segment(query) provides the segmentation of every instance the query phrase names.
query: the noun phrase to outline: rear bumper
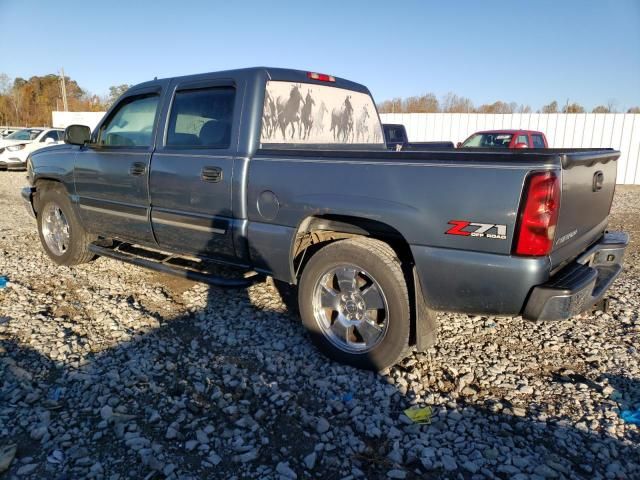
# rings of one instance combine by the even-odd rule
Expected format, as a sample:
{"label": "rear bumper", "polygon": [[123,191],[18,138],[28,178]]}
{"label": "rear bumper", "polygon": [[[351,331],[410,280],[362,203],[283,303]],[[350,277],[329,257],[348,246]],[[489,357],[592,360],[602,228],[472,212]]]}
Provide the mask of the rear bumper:
{"label": "rear bumper", "polygon": [[616,278],[621,273],[624,254],[629,238],[627,234],[622,232],[607,232],[599,241],[543,284],[533,288],[525,306],[523,313],[524,318],[534,320],[557,320],[566,319],[583,312],[591,307],[601,299]]}
{"label": "rear bumper", "polygon": [[505,315],[520,315],[533,286],[542,284],[548,280],[551,267],[549,257],[521,257],[471,251],[413,245],[411,248],[426,305],[432,310],[474,314]]}

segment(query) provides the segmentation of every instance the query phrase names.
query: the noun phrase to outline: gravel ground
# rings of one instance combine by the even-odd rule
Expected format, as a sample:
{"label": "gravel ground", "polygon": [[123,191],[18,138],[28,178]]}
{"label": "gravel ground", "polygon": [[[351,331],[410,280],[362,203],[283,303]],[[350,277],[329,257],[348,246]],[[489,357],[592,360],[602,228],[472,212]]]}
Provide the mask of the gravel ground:
{"label": "gravel ground", "polygon": [[[640,478],[640,428],[620,420],[621,409],[640,408],[640,361],[637,348],[640,331],[640,254],[635,240],[626,259],[627,269],[611,290],[611,309],[560,322],[534,323],[518,319],[442,314],[440,340],[429,352],[417,353],[384,374],[377,375],[330,362],[314,350],[297,318],[288,312],[270,281],[239,291],[222,291],[102,258],[74,269],[54,266],[42,253],[34,224],[22,206],[18,188],[24,184],[24,173],[0,174],[0,273],[11,281],[0,293],[0,473],[3,455],[10,457],[14,444],[18,451],[3,478],[65,479],[314,478],[453,478],[458,479],[505,478]],[[640,188],[619,188],[613,209],[612,228],[623,228],[639,239]],[[431,424],[414,424],[402,412],[411,405],[433,407]]]}

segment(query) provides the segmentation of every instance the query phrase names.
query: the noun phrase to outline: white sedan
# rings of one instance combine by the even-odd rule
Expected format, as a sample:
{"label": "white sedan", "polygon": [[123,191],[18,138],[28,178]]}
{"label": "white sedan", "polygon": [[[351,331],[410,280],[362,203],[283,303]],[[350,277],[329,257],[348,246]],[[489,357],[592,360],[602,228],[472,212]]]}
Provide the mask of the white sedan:
{"label": "white sedan", "polygon": [[17,131],[0,140],[0,170],[18,170],[25,169],[28,155],[32,152],[51,145],[62,143],[64,135],[64,130],[47,128],[30,128]]}

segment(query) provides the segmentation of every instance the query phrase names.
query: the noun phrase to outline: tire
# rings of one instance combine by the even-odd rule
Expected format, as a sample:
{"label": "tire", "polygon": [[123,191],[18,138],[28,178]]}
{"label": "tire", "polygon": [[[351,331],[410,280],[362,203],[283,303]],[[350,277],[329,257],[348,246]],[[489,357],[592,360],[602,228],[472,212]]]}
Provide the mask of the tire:
{"label": "tire", "polygon": [[309,261],[305,267],[299,285],[298,302],[303,323],[309,332],[313,342],[324,354],[335,360],[358,368],[379,371],[390,367],[409,353],[410,309],[407,285],[399,259],[391,247],[382,241],[361,237],[334,242],[319,250]]}
{"label": "tire", "polygon": [[95,238],[86,232],[75,213],[65,190],[60,186],[48,185],[38,192],[38,204],[37,223],[40,240],[44,250],[48,257],[59,265],[70,266],[86,263],[96,256],[88,250],[88,246]]}

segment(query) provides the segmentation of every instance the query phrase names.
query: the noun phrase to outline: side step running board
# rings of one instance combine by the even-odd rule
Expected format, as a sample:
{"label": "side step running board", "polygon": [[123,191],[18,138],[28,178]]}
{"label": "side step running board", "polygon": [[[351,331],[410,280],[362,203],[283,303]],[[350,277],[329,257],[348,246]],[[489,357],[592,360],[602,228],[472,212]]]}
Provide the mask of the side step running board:
{"label": "side step running board", "polygon": [[[251,276],[240,278],[228,278],[201,271],[181,265],[170,264],[171,260],[182,260],[170,254],[166,254],[153,250],[147,250],[137,247],[129,246],[128,244],[116,244],[111,247],[102,246],[92,242],[87,249],[97,255],[113,258],[124,262],[195,281],[204,283],[223,288],[244,288],[264,279],[263,275],[253,272],[249,272]],[[119,249],[125,245],[136,253],[125,252]],[[148,256],[144,255],[146,252]]]}

